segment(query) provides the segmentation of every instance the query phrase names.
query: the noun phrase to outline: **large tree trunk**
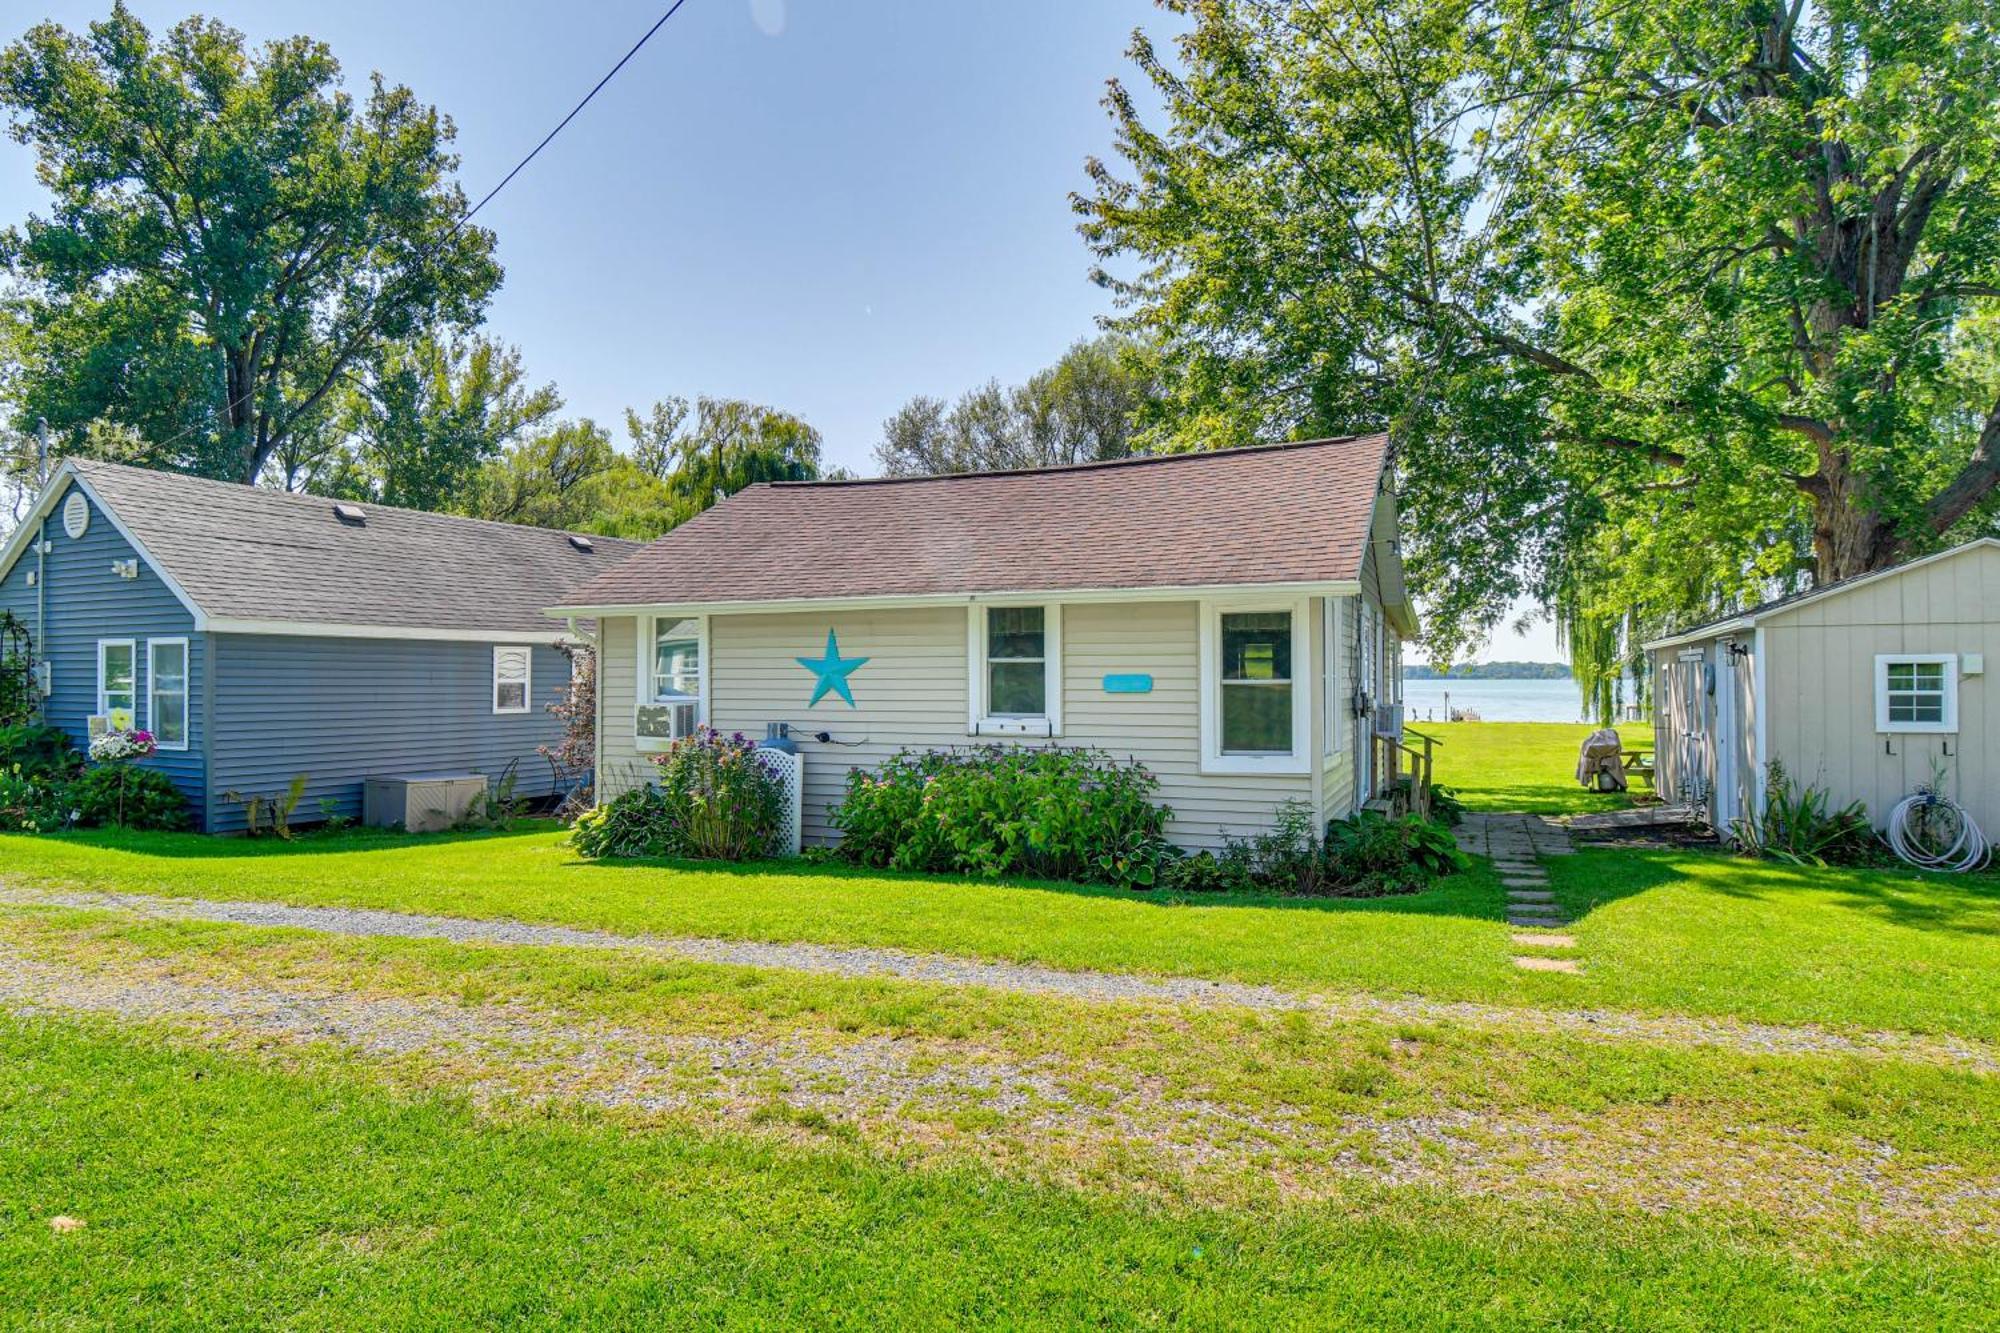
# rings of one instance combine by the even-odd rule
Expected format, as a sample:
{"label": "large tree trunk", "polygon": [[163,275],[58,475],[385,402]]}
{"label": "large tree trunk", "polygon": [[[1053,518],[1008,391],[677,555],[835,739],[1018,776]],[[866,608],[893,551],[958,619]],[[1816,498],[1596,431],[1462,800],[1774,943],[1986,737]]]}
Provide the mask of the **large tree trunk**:
{"label": "large tree trunk", "polygon": [[1810,490],[1814,499],[1815,583],[1821,586],[1887,566],[1897,559],[1902,543],[1893,525],[1886,521],[1870,501],[1861,479],[1853,472],[1847,451],[1838,449],[1823,450],[1819,471]]}

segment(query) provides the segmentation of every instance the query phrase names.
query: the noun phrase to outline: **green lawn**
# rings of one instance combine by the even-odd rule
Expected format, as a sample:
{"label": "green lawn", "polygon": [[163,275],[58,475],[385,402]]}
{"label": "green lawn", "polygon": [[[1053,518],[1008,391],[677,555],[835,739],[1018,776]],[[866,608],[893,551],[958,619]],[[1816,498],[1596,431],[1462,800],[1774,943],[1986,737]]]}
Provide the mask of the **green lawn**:
{"label": "green lawn", "polygon": [[[153,993],[351,998],[395,1026],[378,1054],[300,1044],[228,1015],[193,1029],[0,1014],[0,1327],[598,1325],[1429,1327],[1991,1326],[2000,1312],[1998,1077],[1921,1051],[1850,1056],[1619,1032],[1621,1009],[2000,1041],[2000,880],[1798,870],[1697,852],[1587,851],[1550,865],[1556,895],[1575,916],[1581,976],[1520,972],[1487,867],[1407,899],[1319,904],[1233,896],[1185,902],[1102,889],[949,880],[793,864],[744,867],[582,863],[547,825],[509,833],[425,838],[360,831],[288,844],[167,835],[0,836],[0,880],[48,887],[374,907],[689,935],[899,947],[969,956],[1514,1006],[1503,1020],[1369,1007],[1318,1014],[1093,1003],[943,984],[726,966],[632,952],[343,937],[43,906],[0,906],[0,986],[10,959]],[[414,1042],[425,1013],[525,1025],[525,1043]],[[1018,1106],[970,1092],[993,1067],[1029,1071],[1036,1087]],[[884,1066],[947,1094],[936,1106],[870,1085]],[[562,1045],[609,1031],[635,1056],[586,1061]],[[1543,1025],[1543,1010],[1601,1013],[1606,1028]],[[750,1052],[741,1082],[707,1051]]]}
{"label": "green lawn", "polygon": [[[451,1094],[399,1092],[329,1056],[285,1069],[66,1022],[0,1020],[0,1106],[8,1141],[0,1160],[0,1323],[21,1327],[211,1327],[333,1328],[771,1326],[1443,1327],[1980,1326],[1992,1322],[1999,1273],[1992,1250],[1882,1242],[1818,1257],[1703,1219],[1572,1210],[1522,1216],[1495,1202],[1408,1191],[1256,1212],[1179,1207],[1020,1182],[979,1170],[909,1171],[850,1148],[676,1129],[641,1131],[561,1108],[518,1117],[479,1115]],[[82,1219],[83,1230],[52,1230],[54,1216]]]}
{"label": "green lawn", "polygon": [[[1574,780],[1580,742],[1595,728],[1581,724],[1494,722],[1415,724],[1414,729],[1443,743],[1436,753],[1435,781],[1456,788],[1469,809],[1564,814],[1623,808],[1631,803],[1625,795],[1587,790]],[[1621,724],[1617,729],[1625,748],[1651,750],[1654,735],[1650,724]]]}
{"label": "green lawn", "polygon": [[730,868],[580,862],[547,827],[512,834],[453,838],[360,834],[288,844],[169,835],[0,837],[5,877],[44,885],[370,907],[701,936],[872,945],[1105,970],[1205,976],[1336,991],[1362,991],[1517,1004],[1592,1004],[1859,1028],[1890,1027],[2000,1040],[2000,879],[1927,877],[1898,871],[1804,871],[1704,852],[1584,853],[1554,866],[1555,889],[1573,914],[1586,969],[1581,977],[1524,973],[1513,967],[1498,885],[1484,865],[1421,895],[1383,900],[1310,902],[1219,897],[1180,902],[1108,889],[1002,884],[788,865]]}

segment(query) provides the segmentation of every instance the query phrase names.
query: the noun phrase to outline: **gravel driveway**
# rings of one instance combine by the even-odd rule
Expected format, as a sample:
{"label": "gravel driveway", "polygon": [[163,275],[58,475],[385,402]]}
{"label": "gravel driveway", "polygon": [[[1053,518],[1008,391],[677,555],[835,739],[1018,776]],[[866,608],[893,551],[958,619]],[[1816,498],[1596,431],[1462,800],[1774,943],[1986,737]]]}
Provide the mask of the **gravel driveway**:
{"label": "gravel driveway", "polygon": [[1554,1009],[1355,995],[1312,995],[1274,987],[1187,977],[1159,977],[979,960],[885,948],[627,934],[501,919],[475,919],[363,909],[93,892],[47,891],[0,883],[0,905],[40,905],[121,912],[152,918],[301,929],[345,936],[423,939],[522,946],[553,946],[649,952],[706,963],[983,988],[1085,1001],[1243,1007],[1263,1011],[1304,1010],[1339,1018],[1402,1022],[1451,1022],[1603,1040],[1710,1046],[1757,1053],[1854,1055],[1950,1065],[1987,1073],[2000,1072],[2000,1047],[1961,1039],[1890,1032],[1844,1034],[1810,1025],[1779,1025],[1595,1009]]}

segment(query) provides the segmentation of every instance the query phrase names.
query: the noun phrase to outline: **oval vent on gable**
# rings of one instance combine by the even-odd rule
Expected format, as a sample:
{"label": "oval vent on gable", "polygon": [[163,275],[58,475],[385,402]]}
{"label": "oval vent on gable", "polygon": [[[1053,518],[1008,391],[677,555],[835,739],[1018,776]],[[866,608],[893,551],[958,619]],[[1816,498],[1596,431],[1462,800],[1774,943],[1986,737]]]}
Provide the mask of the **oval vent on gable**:
{"label": "oval vent on gable", "polygon": [[83,537],[88,528],[90,519],[90,508],[84,495],[79,491],[73,490],[64,502],[62,513],[63,526],[66,533],[71,539],[79,539]]}

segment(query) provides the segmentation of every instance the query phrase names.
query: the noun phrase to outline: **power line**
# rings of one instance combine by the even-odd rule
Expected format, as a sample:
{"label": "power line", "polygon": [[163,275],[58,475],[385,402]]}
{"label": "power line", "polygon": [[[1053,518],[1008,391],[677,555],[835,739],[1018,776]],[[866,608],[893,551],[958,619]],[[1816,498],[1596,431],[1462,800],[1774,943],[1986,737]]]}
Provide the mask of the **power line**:
{"label": "power line", "polygon": [[496,196],[558,136],[566,127],[683,6],[687,0],[676,0],[654,24],[575,106],[502,180],[454,224],[454,231],[465,224]]}
{"label": "power line", "polygon": [[[428,262],[445,241],[456,235],[467,223],[510,184],[594,99],[688,1],[674,0],[649,29],[533,149],[509,170],[506,175],[471,208],[457,218],[440,242],[416,258],[418,266]],[[201,427],[191,427],[151,446],[155,449],[163,449],[197,432]],[[253,386],[237,398],[225,401],[225,417],[250,399],[257,392]]]}

